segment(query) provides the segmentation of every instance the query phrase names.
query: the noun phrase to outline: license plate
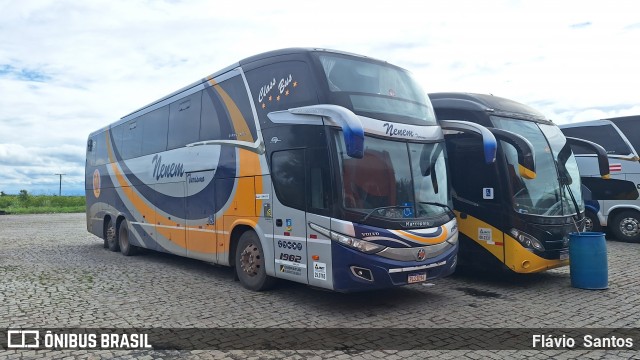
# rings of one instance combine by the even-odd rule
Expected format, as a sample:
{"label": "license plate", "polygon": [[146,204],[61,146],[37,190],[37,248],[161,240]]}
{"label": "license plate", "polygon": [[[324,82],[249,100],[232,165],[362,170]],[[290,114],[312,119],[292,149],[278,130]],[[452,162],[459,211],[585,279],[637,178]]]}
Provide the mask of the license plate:
{"label": "license plate", "polygon": [[427,280],[427,276],[426,272],[422,272],[424,273],[419,273],[409,274],[408,277],[408,283],[414,283],[423,282]]}
{"label": "license plate", "polygon": [[569,259],[569,253],[567,252],[565,253],[561,253],[559,259],[561,260],[565,260]]}

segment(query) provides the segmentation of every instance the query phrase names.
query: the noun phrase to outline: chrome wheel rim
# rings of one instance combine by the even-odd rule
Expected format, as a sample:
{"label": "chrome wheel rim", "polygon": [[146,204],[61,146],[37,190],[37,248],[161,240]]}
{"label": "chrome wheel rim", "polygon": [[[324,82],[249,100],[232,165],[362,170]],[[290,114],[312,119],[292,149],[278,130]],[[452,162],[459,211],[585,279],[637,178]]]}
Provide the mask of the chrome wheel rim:
{"label": "chrome wheel rim", "polygon": [[627,236],[628,237],[632,237],[637,236],[640,232],[640,223],[638,219],[634,218],[624,218],[620,223],[620,229],[623,235]]}
{"label": "chrome wheel rim", "polygon": [[262,266],[263,262],[259,249],[253,244],[249,244],[242,252],[240,256],[240,265],[242,270],[248,275],[252,277],[258,275],[259,270]]}
{"label": "chrome wheel rim", "polygon": [[109,243],[113,243],[115,240],[115,236],[116,230],[114,226],[111,226],[107,228],[107,240]]}
{"label": "chrome wheel rim", "polygon": [[592,231],[593,229],[593,223],[591,219],[587,217],[586,219],[585,217],[585,231]]}

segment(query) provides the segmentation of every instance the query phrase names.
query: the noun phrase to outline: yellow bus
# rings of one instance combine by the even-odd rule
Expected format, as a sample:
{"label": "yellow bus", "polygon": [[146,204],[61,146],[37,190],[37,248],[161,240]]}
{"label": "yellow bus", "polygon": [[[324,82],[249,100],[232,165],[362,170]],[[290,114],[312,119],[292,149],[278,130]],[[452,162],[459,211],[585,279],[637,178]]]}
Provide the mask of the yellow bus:
{"label": "yellow bus", "polygon": [[460,120],[479,124],[498,134],[507,130],[510,136],[498,138],[497,160],[493,163],[483,161],[482,141],[470,134],[456,133],[445,134],[454,207],[458,221],[460,244],[460,264],[489,269],[505,268],[517,273],[532,273],[569,265],[569,233],[583,230],[585,219],[585,209],[577,163],[569,144],[579,144],[598,154],[601,176],[608,177],[609,169],[606,154],[603,148],[591,142],[565,137],[558,127],[537,110],[515,101],[491,95],[464,93],[435,93],[429,95],[439,121]]}

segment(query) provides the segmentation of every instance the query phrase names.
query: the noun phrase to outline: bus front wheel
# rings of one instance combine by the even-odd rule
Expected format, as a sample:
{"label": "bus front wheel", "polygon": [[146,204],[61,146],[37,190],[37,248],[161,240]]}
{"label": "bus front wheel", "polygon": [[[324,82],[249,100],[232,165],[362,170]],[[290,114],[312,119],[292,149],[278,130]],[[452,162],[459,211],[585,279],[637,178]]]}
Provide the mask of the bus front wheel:
{"label": "bus front wheel", "polygon": [[612,231],[617,238],[624,241],[633,242],[640,242],[640,213],[636,211],[630,210],[625,210],[616,216],[611,227]]}
{"label": "bus front wheel", "polygon": [[600,232],[602,231],[602,227],[599,221],[597,214],[596,214],[591,211],[587,210],[585,213],[585,231],[588,232]]}
{"label": "bus front wheel", "polygon": [[276,279],[267,275],[266,273],[264,252],[261,246],[259,238],[255,232],[251,231],[246,231],[240,237],[236,248],[235,259],[235,269],[240,282],[245,288],[255,291],[261,291],[269,289],[275,284]]}

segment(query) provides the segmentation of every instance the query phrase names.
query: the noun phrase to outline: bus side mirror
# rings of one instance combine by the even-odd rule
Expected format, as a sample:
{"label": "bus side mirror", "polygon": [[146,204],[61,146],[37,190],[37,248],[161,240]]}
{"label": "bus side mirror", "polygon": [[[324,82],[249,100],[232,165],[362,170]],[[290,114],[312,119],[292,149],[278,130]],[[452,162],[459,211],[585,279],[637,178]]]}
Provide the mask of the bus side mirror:
{"label": "bus side mirror", "polygon": [[535,162],[533,146],[527,139],[515,133],[506,130],[494,128],[488,128],[495,136],[499,140],[504,141],[512,145],[516,149],[518,158],[518,169],[521,176],[526,179],[533,179],[536,177],[535,166]]}
{"label": "bus side mirror", "polygon": [[485,161],[488,165],[494,163],[496,159],[497,145],[497,141],[495,137],[489,129],[481,125],[474,123],[465,121],[453,120],[440,120],[439,122],[443,130],[450,130],[467,133],[470,132],[482,136]]}
{"label": "bus side mirror", "polygon": [[[569,145],[578,145],[582,147],[587,148],[593,151],[596,155],[598,160],[599,170],[601,177],[605,179],[609,179],[610,177],[609,160],[606,151],[603,147],[596,143],[587,140],[576,138],[570,137],[566,137],[567,143]],[[566,162],[566,158],[564,161]]]}
{"label": "bus side mirror", "polygon": [[93,148],[93,140],[89,139],[87,143],[87,150],[88,152],[92,152]]}
{"label": "bus side mirror", "polygon": [[293,114],[311,115],[320,116],[327,118],[329,122],[342,128],[345,143],[348,157],[362,159],[364,152],[364,128],[358,116],[348,109],[338,105],[320,104],[289,109],[288,111]]}

